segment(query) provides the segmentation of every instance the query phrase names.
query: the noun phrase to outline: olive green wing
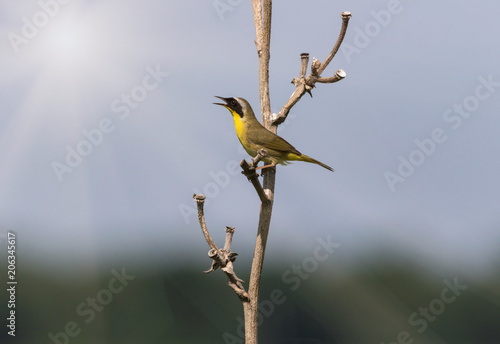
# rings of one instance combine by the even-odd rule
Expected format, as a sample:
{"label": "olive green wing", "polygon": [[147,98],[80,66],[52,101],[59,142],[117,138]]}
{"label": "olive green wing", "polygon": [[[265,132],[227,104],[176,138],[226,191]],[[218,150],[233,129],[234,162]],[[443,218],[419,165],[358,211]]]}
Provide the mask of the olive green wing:
{"label": "olive green wing", "polygon": [[254,144],[261,146],[266,147],[266,149],[275,151],[281,153],[281,154],[286,153],[294,153],[298,155],[302,154],[290,144],[286,140],[279,136],[264,128],[264,130],[259,130],[257,134],[252,136],[250,139]]}

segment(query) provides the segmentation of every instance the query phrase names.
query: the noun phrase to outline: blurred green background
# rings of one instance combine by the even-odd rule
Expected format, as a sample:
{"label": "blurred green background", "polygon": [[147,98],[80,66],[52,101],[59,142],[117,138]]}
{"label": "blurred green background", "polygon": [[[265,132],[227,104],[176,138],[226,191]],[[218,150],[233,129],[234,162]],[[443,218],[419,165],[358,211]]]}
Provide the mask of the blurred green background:
{"label": "blurred green background", "polygon": [[[312,246],[309,255],[299,254],[286,263],[267,259],[262,282],[260,339],[262,343],[397,343],[399,338],[401,343],[498,343],[500,316],[500,277],[496,274],[476,274],[472,271],[455,271],[393,253],[373,252],[363,257],[354,257],[340,244],[323,262],[313,258],[317,244]],[[186,262],[180,256],[166,262],[145,262],[140,258],[102,262],[93,269],[83,265],[68,267],[63,262],[50,268],[34,262],[28,264],[21,253],[17,262],[18,276],[16,317],[17,323],[15,340],[7,335],[4,329],[0,335],[3,343],[240,343],[242,305],[227,283],[220,269],[205,276],[201,271],[209,268],[210,261],[203,251],[189,252],[192,262]],[[245,254],[236,259],[235,267],[239,277],[248,280],[250,256]],[[79,333],[74,338],[63,334],[68,325],[70,334]],[[234,247],[239,246],[236,237]],[[3,302],[2,315],[6,308]],[[124,280],[115,277],[119,274]]]}

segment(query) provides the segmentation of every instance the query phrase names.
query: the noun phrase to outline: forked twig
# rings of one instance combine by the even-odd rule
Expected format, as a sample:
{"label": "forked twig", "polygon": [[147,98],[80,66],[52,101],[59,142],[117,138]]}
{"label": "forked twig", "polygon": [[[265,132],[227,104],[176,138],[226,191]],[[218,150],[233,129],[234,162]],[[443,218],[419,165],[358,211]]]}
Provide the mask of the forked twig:
{"label": "forked twig", "polygon": [[321,77],[322,73],[333,59],[340,47],[347,31],[348,23],[351,17],[351,12],[346,11],[342,13],[342,27],[338,38],[333,48],[323,63],[314,58],[311,64],[311,72],[309,76],[305,77],[305,73],[309,58],[309,53],[301,53],[301,67],[299,77],[292,80],[292,82],[296,87],[296,88],[289,99],[277,115],[274,115],[273,122],[273,126],[277,126],[285,121],[291,109],[307,91],[312,96],[311,91],[315,86],[316,82],[325,83],[333,83],[342,80],[347,74],[341,69],[337,70],[334,76],[330,77]]}
{"label": "forked twig", "polygon": [[270,202],[270,201],[263,188],[258,178],[258,174],[256,173],[256,169],[259,162],[267,156],[268,152],[262,148],[253,159],[252,157],[252,162],[249,164],[246,160],[242,160],[239,165],[243,168],[242,174],[244,174],[253,185],[262,203],[266,203]]}
{"label": "forked twig", "polygon": [[210,269],[203,273],[209,273],[219,268],[225,273],[228,280],[227,284],[233,289],[240,299],[242,301],[249,302],[249,297],[242,284],[243,280],[239,279],[234,271],[233,264],[238,254],[234,252],[231,252],[231,248],[232,238],[234,234],[234,228],[226,226],[226,238],[224,248],[222,249],[217,248],[207,228],[204,215],[204,202],[206,197],[201,194],[194,194],[193,197],[197,204],[200,226],[207,242],[210,248],[208,255],[213,261]]}

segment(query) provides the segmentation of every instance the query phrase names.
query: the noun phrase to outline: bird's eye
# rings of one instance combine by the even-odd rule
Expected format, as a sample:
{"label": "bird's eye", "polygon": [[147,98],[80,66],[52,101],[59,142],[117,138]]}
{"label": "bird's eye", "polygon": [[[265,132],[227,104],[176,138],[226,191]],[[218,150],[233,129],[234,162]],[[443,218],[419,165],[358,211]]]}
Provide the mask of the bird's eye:
{"label": "bird's eye", "polygon": [[233,106],[236,106],[237,105],[237,101],[233,99],[231,102],[232,107]]}

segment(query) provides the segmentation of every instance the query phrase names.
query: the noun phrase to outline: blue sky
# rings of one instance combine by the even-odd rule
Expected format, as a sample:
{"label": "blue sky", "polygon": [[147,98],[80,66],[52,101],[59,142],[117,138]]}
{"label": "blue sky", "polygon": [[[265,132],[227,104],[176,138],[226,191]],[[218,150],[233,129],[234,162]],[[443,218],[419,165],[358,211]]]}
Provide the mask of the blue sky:
{"label": "blue sky", "polygon": [[[232,1],[223,13],[214,1],[144,1],[140,3],[47,0],[0,4],[1,51],[0,178],[0,229],[16,231],[26,256],[52,264],[63,258],[87,263],[96,256],[166,258],[188,247],[197,253],[206,249],[193,210],[192,193],[203,192],[210,197],[206,207],[208,226],[222,243],[224,225],[236,226],[235,245],[244,252],[254,247],[259,201],[249,182],[233,167],[245,156],[238,144],[229,112],[212,104],[215,95],[244,97],[258,110],[258,80],[252,11],[249,1]],[[280,257],[314,248],[317,238],[330,235],[354,256],[381,249],[431,261],[438,265],[494,269],[498,263],[500,212],[499,156],[500,48],[495,37],[500,27],[500,5],[496,1],[386,1],[354,2],[348,1],[274,2],[271,45],[270,82],[272,110],[277,113],[293,91],[292,78],[298,75],[302,51],[323,61],[337,39],[343,10],[353,13],[344,45],[323,75],[330,76],[341,67],[348,77],[333,85],[320,84],[296,105],[279,132],[299,150],[335,168],[333,174],[317,166],[298,162],[278,169],[269,256]]]}

